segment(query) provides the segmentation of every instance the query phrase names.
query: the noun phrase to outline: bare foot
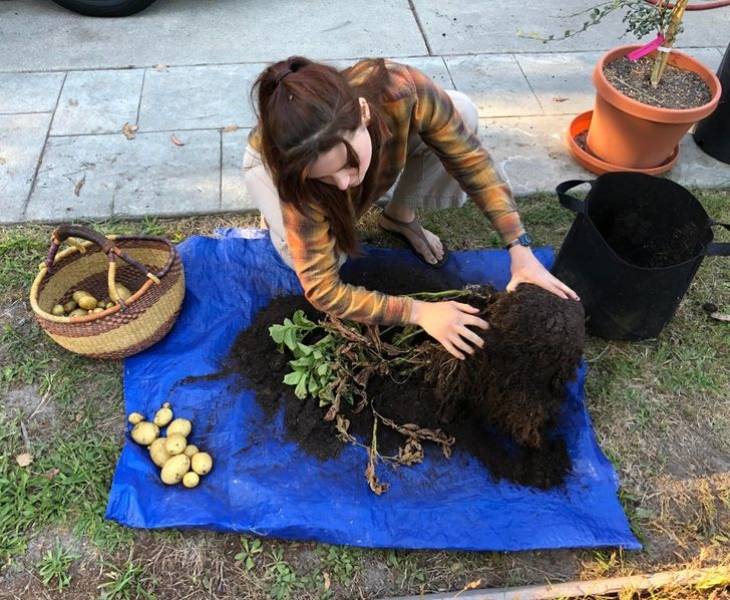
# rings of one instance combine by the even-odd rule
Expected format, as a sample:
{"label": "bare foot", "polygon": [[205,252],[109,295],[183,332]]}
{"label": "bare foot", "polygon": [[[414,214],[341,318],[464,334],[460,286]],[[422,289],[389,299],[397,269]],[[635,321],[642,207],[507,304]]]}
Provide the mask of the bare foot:
{"label": "bare foot", "polygon": [[443,245],[438,236],[420,226],[415,219],[415,214],[412,214],[412,219],[402,219],[396,216],[391,215],[384,211],[384,213],[380,215],[378,223],[384,229],[404,236],[408,241],[416,252],[422,256],[427,263],[432,264],[436,264],[443,259],[444,255]]}

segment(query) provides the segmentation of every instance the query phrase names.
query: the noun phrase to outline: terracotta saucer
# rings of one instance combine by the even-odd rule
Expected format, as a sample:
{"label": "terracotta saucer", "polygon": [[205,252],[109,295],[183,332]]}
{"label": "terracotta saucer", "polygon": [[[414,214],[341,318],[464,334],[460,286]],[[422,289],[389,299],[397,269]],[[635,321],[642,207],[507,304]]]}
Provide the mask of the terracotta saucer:
{"label": "terracotta saucer", "polygon": [[[638,172],[651,175],[660,175],[670,170],[675,164],[679,156],[679,146],[676,146],[671,156],[663,163],[655,167],[643,169],[625,167],[609,163],[597,157],[585,148],[585,139],[591,120],[594,111],[590,110],[580,114],[573,119],[568,129],[566,137],[569,151],[578,163],[590,171],[599,175],[608,172]],[[583,138],[583,143],[577,140],[579,136]]]}

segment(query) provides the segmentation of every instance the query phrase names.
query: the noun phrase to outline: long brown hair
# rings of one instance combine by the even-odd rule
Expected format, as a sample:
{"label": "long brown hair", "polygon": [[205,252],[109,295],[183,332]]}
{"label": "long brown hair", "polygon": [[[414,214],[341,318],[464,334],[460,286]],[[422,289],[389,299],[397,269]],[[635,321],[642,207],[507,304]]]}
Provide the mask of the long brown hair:
{"label": "long brown hair", "polygon": [[[343,73],[332,67],[300,56],[293,56],[269,66],[259,75],[251,91],[251,99],[257,110],[263,162],[270,173],[282,202],[291,204],[302,212],[315,205],[324,211],[330,223],[338,249],[348,254],[357,254],[358,243],[355,232],[355,218],[356,206],[368,201],[375,190],[380,163],[381,147],[390,134],[379,109],[379,95],[388,82],[388,72],[383,59],[374,59],[371,73],[362,84],[351,85]],[[359,167],[357,154],[342,134],[346,131],[354,131],[361,123],[361,108],[358,97],[364,97],[370,106],[370,122],[368,126],[373,148],[371,163],[361,184],[359,198],[353,198],[350,190],[343,191],[334,186],[306,177],[306,170],[321,153],[325,153],[340,143],[344,143],[350,167]]]}

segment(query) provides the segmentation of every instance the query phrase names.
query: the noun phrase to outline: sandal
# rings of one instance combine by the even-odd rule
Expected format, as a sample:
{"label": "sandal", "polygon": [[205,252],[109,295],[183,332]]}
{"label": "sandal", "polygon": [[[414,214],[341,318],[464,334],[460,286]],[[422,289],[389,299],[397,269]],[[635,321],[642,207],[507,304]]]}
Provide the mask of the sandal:
{"label": "sandal", "polygon": [[[435,258],[436,255],[434,248],[430,245],[422,227],[419,222],[415,219],[409,222],[405,222],[388,215],[382,211],[380,217],[385,219],[398,227],[406,228],[424,242],[426,246]],[[448,260],[449,254],[445,245],[442,240],[443,254],[442,258],[435,263],[429,263],[422,254],[416,251],[409,239],[404,233],[384,228],[381,223],[380,227],[391,233],[393,233],[403,238],[409,245],[416,256],[425,264],[432,268],[438,269],[444,266]]]}

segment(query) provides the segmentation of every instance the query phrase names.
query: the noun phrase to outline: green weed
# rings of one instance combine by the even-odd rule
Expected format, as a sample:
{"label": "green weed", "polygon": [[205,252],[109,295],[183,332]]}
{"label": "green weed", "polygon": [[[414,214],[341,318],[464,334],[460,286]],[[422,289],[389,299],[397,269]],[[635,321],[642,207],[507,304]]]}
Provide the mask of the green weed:
{"label": "green weed", "polygon": [[235,555],[235,560],[241,562],[244,567],[247,571],[251,571],[255,567],[257,558],[263,551],[262,542],[258,539],[251,539],[243,537],[241,540],[242,551]]}
{"label": "green weed", "polygon": [[69,571],[73,562],[79,558],[78,555],[67,550],[57,541],[55,546],[45,554],[37,566],[38,572],[44,585],[48,586],[51,581],[56,580],[56,586],[59,592],[69,586],[71,581],[71,574]]}
{"label": "green weed", "polygon": [[322,556],[322,567],[326,571],[338,582],[345,585],[349,584],[355,574],[359,569],[359,560],[361,552],[356,549],[345,546],[326,546],[321,548]]}
{"label": "green weed", "polygon": [[269,584],[268,594],[275,600],[286,600],[292,597],[292,594],[295,590],[303,587],[304,583],[298,579],[297,575],[293,568],[283,558],[283,551],[280,549],[274,549],[270,555],[270,562],[267,566],[264,578]]}
{"label": "green weed", "polygon": [[142,565],[132,560],[131,555],[120,568],[111,563],[106,563],[106,569],[104,575],[106,580],[98,586],[102,600],[134,600],[138,599],[151,600],[155,598],[154,593],[150,591],[154,586],[154,579],[148,575]]}

